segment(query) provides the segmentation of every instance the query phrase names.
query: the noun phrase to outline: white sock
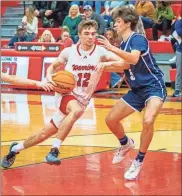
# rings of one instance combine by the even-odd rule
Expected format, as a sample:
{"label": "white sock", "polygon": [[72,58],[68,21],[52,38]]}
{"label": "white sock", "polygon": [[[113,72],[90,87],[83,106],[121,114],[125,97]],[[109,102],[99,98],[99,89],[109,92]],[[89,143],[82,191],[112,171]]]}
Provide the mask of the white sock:
{"label": "white sock", "polygon": [[55,138],[53,144],[52,148],[53,147],[54,148],[58,148],[58,150],[61,145],[62,141],[63,140],[61,140],[57,138]]}
{"label": "white sock", "polygon": [[24,146],[24,142],[22,142],[18,143],[18,144],[13,146],[11,150],[11,151],[18,152],[24,149],[25,149]]}

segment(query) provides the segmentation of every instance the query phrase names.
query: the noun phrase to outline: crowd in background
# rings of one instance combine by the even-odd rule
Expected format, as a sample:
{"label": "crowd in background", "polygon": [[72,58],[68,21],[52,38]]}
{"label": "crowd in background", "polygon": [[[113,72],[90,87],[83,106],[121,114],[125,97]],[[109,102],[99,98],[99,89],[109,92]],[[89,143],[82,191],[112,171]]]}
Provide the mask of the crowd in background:
{"label": "crowd in background", "polygon": [[[30,41],[36,40],[39,42],[58,42],[62,43],[67,47],[77,43],[79,39],[78,34],[78,25],[83,20],[95,20],[98,24],[99,28],[98,33],[106,36],[113,45],[120,47],[121,39],[117,35],[113,27],[114,23],[112,19],[112,14],[117,7],[126,6],[131,6],[136,10],[140,17],[137,27],[135,31],[144,35],[145,37],[145,29],[151,28],[152,30],[153,40],[164,41],[166,40],[171,41],[174,50],[177,54],[170,62],[177,62],[180,66],[182,62],[180,55],[182,52],[182,43],[178,41],[178,37],[181,39],[182,35],[180,34],[182,26],[181,23],[182,18],[175,18],[174,14],[169,1],[130,1],[120,0],[118,1],[48,1],[34,1],[32,6],[26,7],[25,15],[22,19],[22,23],[18,26],[15,34],[9,42],[7,47],[14,47],[15,42]],[[59,38],[54,38],[51,32],[45,28],[58,28],[62,27],[62,33]],[[112,77],[115,78],[111,86],[114,87],[122,81],[122,77],[116,74]],[[38,38],[38,21],[42,21],[42,25],[45,29],[42,35]],[[179,84],[176,88],[177,91],[181,90]],[[159,38],[158,31],[163,32]]]}

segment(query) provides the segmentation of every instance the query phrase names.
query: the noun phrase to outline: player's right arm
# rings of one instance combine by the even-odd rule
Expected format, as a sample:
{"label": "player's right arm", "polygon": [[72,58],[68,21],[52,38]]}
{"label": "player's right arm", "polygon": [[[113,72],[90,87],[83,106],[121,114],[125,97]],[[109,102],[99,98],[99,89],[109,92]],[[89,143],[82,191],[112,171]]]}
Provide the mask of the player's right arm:
{"label": "player's right arm", "polygon": [[70,51],[70,48],[66,48],[64,49],[63,49],[57,59],[48,67],[46,77],[47,81],[50,82],[55,86],[56,86],[56,84],[52,79],[53,74],[54,76],[54,72],[58,66],[64,65],[66,64],[68,60],[68,56]]}

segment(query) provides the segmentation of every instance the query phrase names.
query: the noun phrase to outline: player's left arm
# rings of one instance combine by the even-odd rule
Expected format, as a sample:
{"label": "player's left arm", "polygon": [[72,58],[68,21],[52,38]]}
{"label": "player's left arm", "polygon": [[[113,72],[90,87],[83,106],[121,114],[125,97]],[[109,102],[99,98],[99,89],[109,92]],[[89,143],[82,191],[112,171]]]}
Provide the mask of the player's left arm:
{"label": "player's left arm", "polygon": [[26,79],[12,75],[8,75],[1,72],[1,78],[4,82],[8,82],[8,83],[21,86],[28,86],[26,87],[30,86],[45,89],[43,90],[48,91],[53,90],[53,86],[49,83],[46,83],[34,80],[28,79]]}

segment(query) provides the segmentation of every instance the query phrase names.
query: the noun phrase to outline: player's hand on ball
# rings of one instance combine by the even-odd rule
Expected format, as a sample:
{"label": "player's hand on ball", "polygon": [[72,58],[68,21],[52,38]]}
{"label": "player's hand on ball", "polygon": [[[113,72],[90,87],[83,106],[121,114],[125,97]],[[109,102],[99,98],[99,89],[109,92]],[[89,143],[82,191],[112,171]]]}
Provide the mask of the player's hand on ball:
{"label": "player's hand on ball", "polygon": [[57,86],[57,84],[53,81],[52,77],[56,75],[57,74],[47,74],[46,78],[48,82],[52,83],[52,85]]}
{"label": "player's hand on ball", "polygon": [[54,86],[49,82],[37,82],[36,85],[38,88],[41,88],[45,90],[45,91],[49,91],[50,92],[52,90],[54,90]]}

